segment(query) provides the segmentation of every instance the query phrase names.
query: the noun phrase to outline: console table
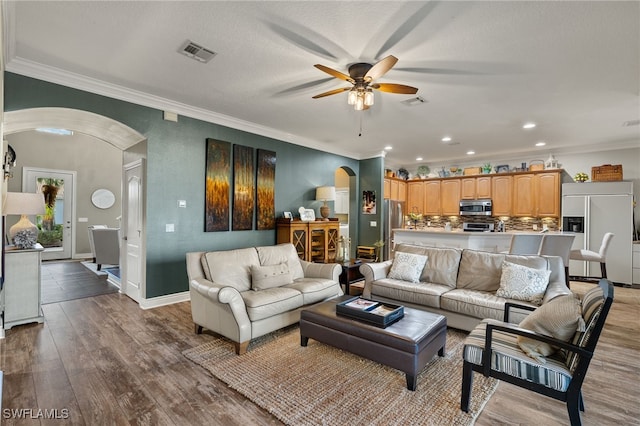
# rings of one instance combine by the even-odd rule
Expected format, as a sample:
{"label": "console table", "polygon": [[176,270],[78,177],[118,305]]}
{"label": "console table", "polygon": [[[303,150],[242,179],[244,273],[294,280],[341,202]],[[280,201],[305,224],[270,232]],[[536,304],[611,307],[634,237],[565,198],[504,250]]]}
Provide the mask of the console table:
{"label": "console table", "polygon": [[41,256],[44,249],[39,243],[34,249],[17,249],[12,246],[7,246],[5,250],[5,279],[3,292],[4,298],[4,329],[9,329],[14,326],[34,322],[43,323],[44,319],[41,307]]}

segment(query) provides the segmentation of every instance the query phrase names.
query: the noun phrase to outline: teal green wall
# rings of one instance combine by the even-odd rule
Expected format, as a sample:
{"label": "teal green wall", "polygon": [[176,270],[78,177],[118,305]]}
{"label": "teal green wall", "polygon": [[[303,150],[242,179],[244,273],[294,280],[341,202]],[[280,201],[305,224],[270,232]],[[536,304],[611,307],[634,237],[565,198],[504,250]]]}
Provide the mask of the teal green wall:
{"label": "teal green wall", "polygon": [[[276,215],[281,216],[283,211],[297,212],[300,206],[315,209],[317,216],[321,202],[315,201],[315,186],[333,185],[335,169],[342,166],[350,167],[358,176],[360,167],[359,161],[202,121],[181,116],[177,123],[162,120],[162,111],[10,73],[5,73],[5,111],[39,107],[63,107],[89,111],[117,120],[139,132],[147,138],[146,201],[147,220],[146,227],[146,298],[188,291],[185,263],[185,252],[201,250],[219,250],[260,245],[275,245],[275,230],[261,231],[204,232],[204,190],[206,137],[241,145],[272,150],[277,153],[276,176]],[[382,165],[375,164],[366,170],[380,168],[377,184],[381,195],[382,181]],[[165,233],[165,226],[168,222],[175,225],[175,233]],[[187,200],[187,209],[177,207],[177,200]]]}
{"label": "teal green wall", "polygon": [[[360,182],[359,201],[360,205],[359,214],[359,245],[372,246],[374,242],[383,239],[382,217],[384,174],[384,158],[380,157],[360,161],[359,177]],[[363,191],[375,191],[377,208],[375,214],[362,214],[362,197]],[[376,221],[376,227],[370,226],[371,221]]]}

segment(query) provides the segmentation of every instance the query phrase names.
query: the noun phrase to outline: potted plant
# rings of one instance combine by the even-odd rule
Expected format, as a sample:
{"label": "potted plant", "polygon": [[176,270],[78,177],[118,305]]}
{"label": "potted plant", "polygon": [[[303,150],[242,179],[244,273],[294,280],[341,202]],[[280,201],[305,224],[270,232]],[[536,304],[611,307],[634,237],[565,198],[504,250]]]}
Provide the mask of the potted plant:
{"label": "potted plant", "polygon": [[482,166],[482,171],[484,174],[488,174],[491,173],[492,167],[490,163],[487,163]]}
{"label": "potted plant", "polygon": [[587,174],[583,172],[579,172],[574,176],[574,180],[577,182],[582,183],[588,180],[589,178]]}

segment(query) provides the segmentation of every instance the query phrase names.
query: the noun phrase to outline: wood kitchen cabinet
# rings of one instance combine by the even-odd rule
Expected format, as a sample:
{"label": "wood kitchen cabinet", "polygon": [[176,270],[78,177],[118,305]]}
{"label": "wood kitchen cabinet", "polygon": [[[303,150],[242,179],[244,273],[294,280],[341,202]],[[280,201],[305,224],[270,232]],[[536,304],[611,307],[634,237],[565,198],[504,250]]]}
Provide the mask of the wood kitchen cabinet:
{"label": "wood kitchen cabinet", "polygon": [[513,176],[492,176],[491,179],[492,203],[492,216],[511,216],[512,212],[513,196]]}
{"label": "wood kitchen cabinet", "polygon": [[440,186],[441,200],[441,214],[447,216],[455,216],[459,215],[459,206],[461,190],[461,179],[449,179],[442,181]]}
{"label": "wood kitchen cabinet", "polygon": [[537,174],[535,178],[535,186],[537,209],[537,217],[560,217],[560,194],[561,190],[560,173],[556,172],[545,173]]}
{"label": "wood kitchen cabinet", "polygon": [[441,214],[441,204],[440,199],[441,189],[441,183],[438,179],[434,181],[429,181],[425,182],[424,187],[424,195],[425,199],[424,206],[424,214],[429,215],[436,216]]}
{"label": "wood kitchen cabinet", "polygon": [[407,213],[416,211],[420,213],[425,213],[425,182],[421,181],[411,181],[407,183],[407,196],[406,209]]}
{"label": "wood kitchen cabinet", "polygon": [[461,179],[461,192],[460,199],[491,199],[491,176],[479,176],[477,177],[466,177]]}
{"label": "wood kitchen cabinet", "polygon": [[303,260],[320,263],[334,263],[336,260],[337,248],[339,236],[339,221],[317,221],[305,222],[298,220],[291,220],[284,218],[277,219],[277,244],[286,243],[292,243],[296,249],[298,256]]}
{"label": "wood kitchen cabinet", "polygon": [[560,213],[560,175],[557,171],[534,174],[526,174],[514,176],[514,187],[513,216],[548,217],[559,217]]}
{"label": "wood kitchen cabinet", "polygon": [[384,181],[383,191],[384,193],[384,198],[393,200],[402,201],[406,201],[407,184],[404,180],[392,178],[385,178]]}
{"label": "wood kitchen cabinet", "polygon": [[481,176],[476,178],[476,197],[479,199],[492,199],[492,182],[490,176]]}

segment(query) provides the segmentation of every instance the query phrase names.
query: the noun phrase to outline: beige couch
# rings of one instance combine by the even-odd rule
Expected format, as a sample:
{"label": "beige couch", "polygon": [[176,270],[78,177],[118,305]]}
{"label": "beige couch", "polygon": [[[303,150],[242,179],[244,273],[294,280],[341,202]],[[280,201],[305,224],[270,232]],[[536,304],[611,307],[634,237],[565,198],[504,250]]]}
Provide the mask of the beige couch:
{"label": "beige couch", "polygon": [[[506,261],[536,269],[546,269],[551,271],[548,284],[541,303],[544,303],[559,295],[572,293],[565,283],[564,266],[561,258],[556,256],[514,255],[484,252],[465,249],[427,247],[400,244],[395,247],[394,253],[402,252],[426,255],[427,260],[418,283],[388,278],[393,261],[362,264],[360,270],[365,278],[363,297],[384,301],[439,313],[447,316],[447,326],[470,331],[484,318],[503,319],[505,302],[510,302],[537,307],[535,303],[505,298],[495,295],[501,283],[502,263]],[[529,313],[525,311],[511,311],[510,319],[514,322],[519,322]]]}
{"label": "beige couch", "polygon": [[337,264],[320,264],[307,262],[299,258],[293,245],[288,243],[274,246],[255,247],[224,251],[202,252],[191,252],[186,254],[187,274],[189,278],[192,315],[197,334],[201,332],[203,327],[226,337],[235,342],[236,354],[245,354],[250,340],[299,321],[301,309],[343,294],[339,282],[341,267]]}

